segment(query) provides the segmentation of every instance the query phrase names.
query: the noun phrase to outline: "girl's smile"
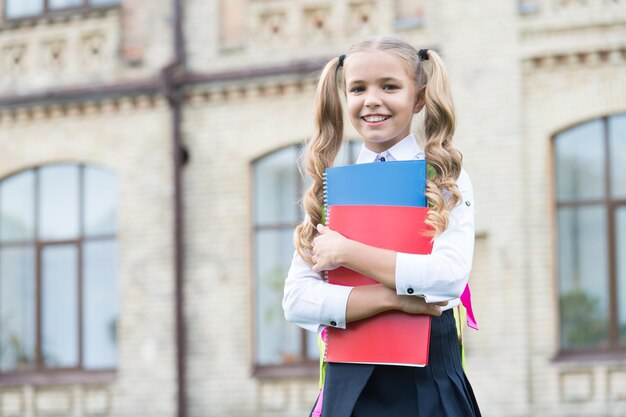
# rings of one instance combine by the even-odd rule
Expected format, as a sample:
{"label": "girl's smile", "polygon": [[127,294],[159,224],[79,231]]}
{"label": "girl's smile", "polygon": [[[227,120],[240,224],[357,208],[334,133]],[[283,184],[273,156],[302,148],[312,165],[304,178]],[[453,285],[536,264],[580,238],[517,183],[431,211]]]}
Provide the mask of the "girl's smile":
{"label": "girl's smile", "polygon": [[361,117],[365,122],[369,124],[370,127],[376,127],[380,126],[386,121],[390,119],[391,117],[390,115],[374,114],[369,114]]}
{"label": "girl's smile", "polygon": [[372,51],[354,53],[347,59],[344,65],[344,74],[346,85],[346,93],[348,112],[352,124],[362,137],[367,148],[375,152],[380,153],[394,145],[409,134],[413,114],[421,110],[423,101],[416,90],[414,77],[409,73],[407,65],[397,55],[383,51],[376,50]]}

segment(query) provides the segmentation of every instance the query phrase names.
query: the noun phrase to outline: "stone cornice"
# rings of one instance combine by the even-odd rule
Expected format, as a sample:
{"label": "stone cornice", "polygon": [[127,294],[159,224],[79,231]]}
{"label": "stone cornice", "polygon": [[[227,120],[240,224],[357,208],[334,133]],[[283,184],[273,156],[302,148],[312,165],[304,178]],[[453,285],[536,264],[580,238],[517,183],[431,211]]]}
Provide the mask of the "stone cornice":
{"label": "stone cornice", "polygon": [[525,72],[534,71],[543,71],[566,70],[606,66],[621,65],[626,64],[626,46],[620,48],[595,50],[576,52],[570,52],[530,55],[522,58],[522,64]]}
{"label": "stone cornice", "polygon": [[[158,106],[165,102],[162,93],[163,86],[159,77],[141,81],[91,87],[84,87],[67,88],[22,95],[0,96],[0,120],[4,123],[73,114],[112,112],[137,108],[149,108]],[[314,91],[316,82],[315,73],[320,70],[326,61],[326,59],[295,62],[281,66],[272,66],[225,72],[182,74],[176,77],[175,82],[178,87],[182,87],[184,104],[195,106],[210,103],[225,103],[255,97],[272,97],[300,93],[304,91]]]}

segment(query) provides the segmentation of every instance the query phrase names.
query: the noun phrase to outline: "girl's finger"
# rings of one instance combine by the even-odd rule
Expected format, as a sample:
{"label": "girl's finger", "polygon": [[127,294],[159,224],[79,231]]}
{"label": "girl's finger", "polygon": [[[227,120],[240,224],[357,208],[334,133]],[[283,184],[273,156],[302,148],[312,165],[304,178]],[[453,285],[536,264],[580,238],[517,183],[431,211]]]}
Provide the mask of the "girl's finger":
{"label": "girl's finger", "polygon": [[430,308],[433,315],[440,316],[442,313],[441,307],[440,307],[437,305],[430,305]]}

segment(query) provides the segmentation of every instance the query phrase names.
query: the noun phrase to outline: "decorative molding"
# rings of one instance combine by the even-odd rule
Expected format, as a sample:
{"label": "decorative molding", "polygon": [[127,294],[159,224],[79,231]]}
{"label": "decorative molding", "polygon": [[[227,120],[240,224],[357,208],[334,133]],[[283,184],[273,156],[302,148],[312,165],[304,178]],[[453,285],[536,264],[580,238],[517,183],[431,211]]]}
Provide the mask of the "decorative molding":
{"label": "decorative molding", "polygon": [[90,99],[85,101],[64,103],[50,103],[12,108],[0,109],[0,126],[9,126],[24,123],[31,123],[38,120],[49,120],[74,116],[82,116],[99,115],[117,113],[126,113],[132,110],[139,110],[152,109],[160,107],[165,107],[166,103],[162,97],[155,95],[140,95],[136,96],[124,96],[112,98],[98,99]]}
{"label": "decorative molding", "polygon": [[268,98],[298,94],[305,92],[314,92],[318,81],[310,77],[303,77],[284,80],[264,80],[248,83],[237,83],[218,85],[202,85],[189,89],[184,96],[185,104],[194,107],[202,106],[208,104],[212,104],[238,101],[258,97]]}
{"label": "decorative molding", "polygon": [[10,42],[1,47],[0,54],[1,54],[0,59],[1,66],[0,71],[0,77],[5,76],[14,77],[24,73],[26,69],[24,59],[27,48],[26,44],[22,43],[14,43]]}
{"label": "decorative molding", "polygon": [[626,47],[618,49],[579,52],[561,53],[556,53],[548,55],[528,56],[521,61],[525,72],[538,71],[553,71],[577,69],[584,67],[594,67],[606,65],[620,65],[626,62]]}
{"label": "decorative molding", "polygon": [[379,14],[376,2],[369,0],[355,2],[350,4],[349,19],[348,27],[350,36],[361,35],[359,36],[367,35],[371,35],[376,32],[376,25]]}
{"label": "decorative molding", "polygon": [[112,393],[110,387],[105,385],[100,385],[96,386],[83,386],[81,398],[82,398],[81,404],[82,410],[85,416],[94,417],[101,417],[110,415],[112,408]]}
{"label": "decorative molding", "polygon": [[[72,84],[89,84],[96,80],[105,80],[115,75],[115,71],[123,62],[120,53],[119,43],[121,38],[119,15],[116,11],[102,12],[98,19],[81,19],[74,16],[63,24],[62,28],[42,24],[34,26],[13,26],[0,30],[0,93],[39,91],[55,87]],[[42,17],[37,22],[47,19]]]}
{"label": "decorative molding", "polygon": [[303,409],[307,409],[311,407],[312,401],[314,401],[319,394],[319,379],[316,374],[314,377],[308,379],[304,378],[298,381],[296,386],[294,387],[297,391],[297,397],[293,400],[297,401],[297,406]]}
{"label": "decorative molding", "polygon": [[95,67],[102,63],[105,59],[105,50],[106,34],[100,30],[89,32],[82,35],[80,42],[80,50],[81,60],[83,64],[90,68]]}
{"label": "decorative molding", "polygon": [[611,401],[626,401],[626,368],[624,369],[609,369],[607,372],[607,395]]}
{"label": "decorative molding", "polygon": [[[34,94],[10,96],[0,96],[0,124],[9,124],[19,121],[67,115],[71,112],[78,114],[86,113],[93,114],[105,111],[116,111],[120,108],[147,108],[164,106],[165,100],[162,95],[162,87],[159,79],[149,79],[142,82],[134,82],[103,86],[66,88]],[[179,87],[186,87],[183,96],[186,104],[198,105],[200,103],[240,99],[250,97],[267,97],[284,94],[292,94],[315,89],[317,82],[313,74],[320,70],[329,58],[297,61],[285,65],[267,66],[234,71],[210,73],[187,73],[173,81]]]}
{"label": "decorative molding", "polygon": [[593,400],[595,393],[595,381],[592,369],[582,370],[563,371],[559,373],[559,394],[560,402],[565,403],[572,403],[587,402]]}
{"label": "decorative molding", "polygon": [[285,34],[287,19],[287,13],[283,10],[268,10],[258,16],[259,20],[258,27],[258,38],[261,43],[270,46],[275,46],[281,44],[286,34]]}
{"label": "decorative molding", "polygon": [[527,42],[540,42],[545,39],[575,36],[583,32],[591,32],[591,36],[606,35],[609,30],[617,31],[615,36],[620,37],[623,29],[623,23],[626,18],[626,0],[518,0],[519,26],[520,40]]}
{"label": "decorative molding", "polygon": [[289,405],[291,396],[290,391],[291,386],[288,382],[277,380],[279,381],[273,381],[263,380],[258,383],[258,388],[257,399],[258,403],[257,407],[263,411],[285,411]]}
{"label": "decorative molding", "polygon": [[333,34],[329,22],[331,14],[331,10],[330,6],[319,6],[315,7],[305,8],[303,12],[305,20],[304,30],[305,34],[304,39],[305,43],[315,43],[329,40]]}
{"label": "decorative molding", "polygon": [[257,54],[259,50],[270,49],[280,46],[282,52],[304,45],[308,45],[371,35],[378,33],[391,33],[398,28],[405,30],[423,27],[424,1],[405,0],[399,10],[389,12],[386,8],[395,4],[391,2],[378,2],[374,0],[352,0],[344,2],[333,2],[329,0],[311,0],[300,2],[285,0],[262,1],[256,0],[238,0],[236,4],[231,7],[239,13],[228,9],[227,17],[230,21],[222,22],[224,32],[228,32],[232,27],[236,27],[238,32],[247,34],[234,45],[223,39],[220,48],[222,55],[234,55]]}
{"label": "decorative molding", "polygon": [[[160,96],[154,94],[124,96],[98,99],[94,98],[89,98],[83,101],[75,101],[64,103],[51,102],[42,104],[38,103],[16,107],[0,109],[0,125],[6,126],[11,124],[58,118],[76,115],[94,115],[106,113],[123,113],[132,110],[151,109],[164,106],[166,101]],[[317,80],[311,77],[304,76],[278,80],[269,78],[252,82],[243,82],[221,83],[217,85],[210,84],[201,84],[188,88],[184,95],[184,104],[195,107],[211,104],[229,102],[235,102],[256,97],[270,98],[315,91]]]}
{"label": "decorative molding", "polygon": [[32,412],[35,416],[58,417],[73,414],[75,402],[74,386],[36,386],[33,391],[33,397]]}
{"label": "decorative molding", "polygon": [[43,68],[52,72],[61,72],[67,64],[67,59],[66,55],[68,55],[67,48],[67,40],[63,38],[58,38],[56,39],[51,39],[42,41],[41,46],[41,54]]}
{"label": "decorative molding", "polygon": [[113,392],[110,384],[59,384],[31,385],[27,384],[6,386],[0,390],[0,417],[7,417],[38,416],[45,417],[57,417],[73,415],[82,415],[90,417],[101,417],[110,416],[113,408]]}
{"label": "decorative molding", "polygon": [[8,19],[0,20],[0,33],[27,28],[50,26],[63,26],[69,23],[73,23],[77,21],[96,20],[100,20],[112,15],[119,15],[120,4],[111,6],[106,6],[95,8],[91,7],[85,8],[74,8],[66,10],[53,11],[48,14],[30,17],[15,19]]}
{"label": "decorative molding", "polygon": [[0,391],[0,416],[5,417],[22,417],[26,412],[26,402],[24,390],[18,386],[11,387],[3,387]]}

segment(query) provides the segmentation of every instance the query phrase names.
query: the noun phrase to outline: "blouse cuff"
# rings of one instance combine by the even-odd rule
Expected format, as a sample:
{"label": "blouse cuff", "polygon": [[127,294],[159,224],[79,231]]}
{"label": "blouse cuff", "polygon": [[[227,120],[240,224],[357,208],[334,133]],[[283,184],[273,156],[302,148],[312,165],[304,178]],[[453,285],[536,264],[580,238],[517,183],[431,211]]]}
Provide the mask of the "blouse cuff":
{"label": "blouse cuff", "polygon": [[433,303],[450,300],[450,296],[445,296],[427,293],[427,289],[429,282],[429,277],[433,277],[432,264],[428,259],[429,255],[421,255],[398,252],[396,256],[396,274],[395,278],[397,295],[410,295],[423,297],[427,303]]}
{"label": "blouse cuff", "polygon": [[320,321],[321,325],[334,327],[344,329],[346,328],[346,312],[348,300],[350,293],[354,287],[337,285],[329,286],[329,290],[322,303]]}

